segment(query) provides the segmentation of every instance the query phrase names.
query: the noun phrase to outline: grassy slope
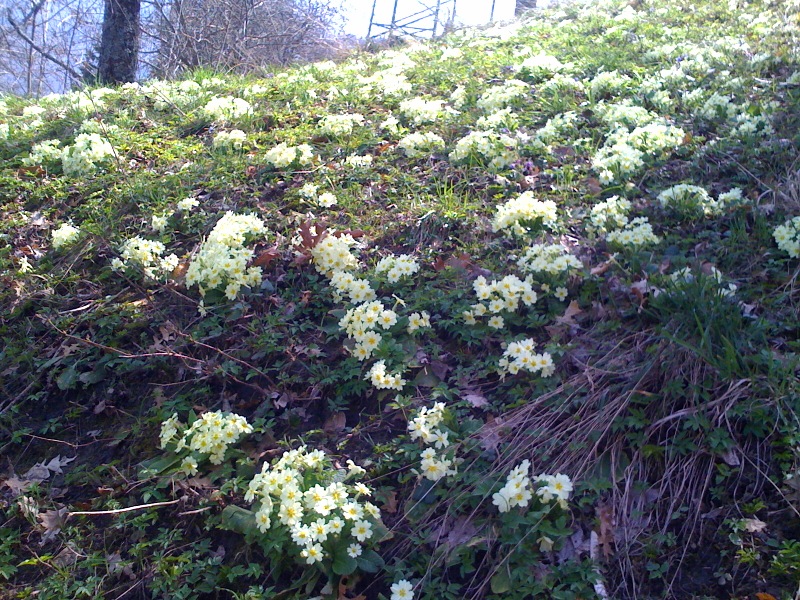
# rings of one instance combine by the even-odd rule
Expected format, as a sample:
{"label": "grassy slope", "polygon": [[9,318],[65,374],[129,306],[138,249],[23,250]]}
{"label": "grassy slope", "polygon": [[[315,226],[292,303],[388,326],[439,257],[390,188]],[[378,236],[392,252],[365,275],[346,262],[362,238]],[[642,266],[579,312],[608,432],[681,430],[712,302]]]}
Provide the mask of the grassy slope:
{"label": "grassy slope", "polygon": [[[800,563],[797,489],[783,479],[798,467],[798,263],[774,245],[773,228],[800,212],[797,56],[798,15],[782,3],[645,2],[579,6],[537,15],[511,27],[472,32],[426,46],[356,57],[334,68],[313,65],[258,81],[198,74],[189,93],[176,94],[177,83],[120,92],[77,106],[81,94],[45,100],[40,124],[22,111],[33,102],[6,97],[9,136],[0,142],[0,333],[0,440],[8,484],[1,489],[0,596],[41,598],[124,597],[309,597],[325,583],[298,588],[294,556],[284,555],[282,575],[258,546],[217,528],[222,506],[240,505],[254,464],[278,455],[280,444],[322,449],[341,465],[348,459],[364,464],[392,538],[379,545],[387,567],[351,582],[351,595],[388,596],[392,580],[411,578],[417,597],[587,597],[599,572],[613,597],[744,597],[757,591],[787,597],[793,592]],[[337,323],[347,305],[333,300],[328,282],[291,244],[303,222],[361,233],[358,270],[401,317],[372,359],[362,363],[347,353]],[[263,265],[263,284],[229,302],[212,290],[200,313],[198,287],[184,285],[185,267],[220,217],[227,210],[258,215],[268,225],[266,238],[250,244]],[[141,462],[165,456],[158,448],[159,426],[167,417],[220,409],[244,415],[257,430],[222,467],[201,466],[206,479],[142,475]],[[535,276],[536,306],[505,315],[504,329],[466,325],[461,313],[476,302],[472,280],[521,274],[514,260],[533,242],[562,243],[584,264],[568,277]],[[681,142],[647,158],[641,167],[608,183],[591,161],[615,128],[608,107],[619,103],[643,108],[636,118],[682,128]],[[510,103],[519,155],[510,167],[490,168],[479,155],[460,162],[448,155],[487,112],[476,102],[487,89],[517,77],[527,85]],[[568,509],[497,514],[489,498],[524,457],[537,473],[568,473],[576,485]],[[447,402],[449,438],[458,442],[459,474],[431,486],[412,473],[422,447],[406,437],[406,420],[434,400]],[[24,162],[34,144],[52,138],[70,144],[87,120],[113,145],[116,155],[89,176],[64,176],[58,159],[39,165]],[[631,201],[631,217],[648,216],[660,243],[619,249],[591,228],[591,207],[617,194]],[[182,264],[161,282],[146,281],[135,267],[119,273],[109,266],[126,240],[136,235],[163,242]],[[557,223],[517,236],[491,229],[496,207],[527,190],[559,207]],[[530,337],[554,357],[555,375],[497,375],[504,343]],[[708,215],[691,207],[664,208],[655,200],[660,191],[680,182],[704,187],[714,198],[738,186],[744,198]],[[112,516],[72,517],[48,540],[38,516],[53,510],[104,510],[181,498],[180,504]],[[420,125],[399,110],[403,98],[441,99],[452,108],[457,85],[466,91],[458,112]],[[279,142],[311,144],[317,157],[309,168],[274,169],[264,155]],[[417,256],[421,272],[393,285],[372,271],[379,258],[402,252]],[[376,357],[406,374],[402,393],[375,389],[363,378]],[[246,97],[253,114],[216,123],[202,108],[215,96]],[[358,78],[391,69],[406,76],[413,89],[395,96],[370,89]],[[411,131],[436,132],[446,147],[411,159],[396,144]],[[366,119],[347,136],[325,135],[318,123],[327,114],[360,113]],[[514,68],[541,52],[571,64],[560,74]],[[58,455],[76,459],[32,486],[31,465]],[[237,128],[248,134],[243,151],[214,150],[214,135]],[[298,192],[309,181],[336,195],[338,206],[323,209]],[[54,251],[50,232],[68,221],[82,230],[74,245]],[[433,328],[408,335],[403,317],[425,309]],[[342,163],[349,154],[373,156],[372,166],[357,169]],[[704,110],[714,93],[728,98],[732,109]],[[163,233],[151,229],[151,216],[172,214]],[[178,200],[198,198],[198,208],[173,214]],[[687,266],[692,279],[679,287],[669,277]],[[400,132],[381,127],[391,113],[399,118]],[[541,129],[564,113],[572,116],[564,126]],[[614,71],[613,84],[602,86],[596,74]],[[589,552],[591,531],[600,534],[600,550]],[[564,302],[551,291],[562,284],[569,292]],[[540,546],[543,536],[555,541],[552,552]]]}

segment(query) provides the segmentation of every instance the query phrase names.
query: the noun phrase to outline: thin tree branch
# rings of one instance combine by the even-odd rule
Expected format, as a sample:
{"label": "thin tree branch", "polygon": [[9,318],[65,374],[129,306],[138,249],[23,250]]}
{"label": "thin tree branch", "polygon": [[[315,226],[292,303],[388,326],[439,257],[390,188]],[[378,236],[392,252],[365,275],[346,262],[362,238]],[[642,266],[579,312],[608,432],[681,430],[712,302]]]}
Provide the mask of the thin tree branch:
{"label": "thin tree branch", "polygon": [[17,34],[36,51],[46,59],[52,62],[63,69],[68,73],[76,80],[82,80],[81,75],[64,62],[56,58],[48,52],[39,46],[22,31],[12,18],[10,10],[7,13],[7,17],[10,24]]}

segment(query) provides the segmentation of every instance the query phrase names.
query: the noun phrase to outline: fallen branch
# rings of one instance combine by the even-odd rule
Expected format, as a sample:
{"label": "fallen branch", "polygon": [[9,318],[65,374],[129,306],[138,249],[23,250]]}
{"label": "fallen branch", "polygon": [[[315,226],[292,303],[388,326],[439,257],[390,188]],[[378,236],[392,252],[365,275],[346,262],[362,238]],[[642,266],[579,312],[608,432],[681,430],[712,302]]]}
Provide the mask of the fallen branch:
{"label": "fallen branch", "polygon": [[182,501],[178,499],[170,501],[158,502],[110,510],[92,511],[85,511],[67,512],[67,518],[74,516],[87,516],[108,515],[117,514],[150,508],[177,504]]}

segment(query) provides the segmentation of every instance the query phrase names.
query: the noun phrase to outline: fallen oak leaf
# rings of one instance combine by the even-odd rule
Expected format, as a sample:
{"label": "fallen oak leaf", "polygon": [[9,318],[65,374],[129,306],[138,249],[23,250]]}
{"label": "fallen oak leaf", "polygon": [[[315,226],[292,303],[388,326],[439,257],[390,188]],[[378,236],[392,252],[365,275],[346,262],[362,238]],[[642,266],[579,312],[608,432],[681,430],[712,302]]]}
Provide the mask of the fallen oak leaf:
{"label": "fallen oak leaf", "polygon": [[590,270],[590,274],[594,276],[603,274],[608,271],[610,267],[614,264],[614,260],[608,259],[610,260],[605,261],[594,267]]}
{"label": "fallen oak leaf", "polygon": [[599,532],[597,535],[597,543],[600,548],[605,559],[609,559],[613,554],[612,545],[614,542],[614,523],[613,506],[606,504],[602,504],[597,507],[596,512],[599,524]]}
{"label": "fallen oak leaf", "polygon": [[497,417],[489,416],[486,420],[484,425],[477,432],[481,445],[486,452],[497,453],[502,440],[501,434],[505,429],[505,420],[501,417]]}
{"label": "fallen oak leaf", "polygon": [[338,596],[337,600],[366,600],[366,596],[362,595],[351,597],[348,594],[349,591],[355,584],[358,579],[351,576],[341,576],[338,586]]}
{"label": "fallen oak leaf", "polygon": [[383,495],[385,499],[381,507],[381,510],[389,514],[393,514],[397,512],[398,508],[397,496],[397,492],[394,490],[392,490],[387,492]]}
{"label": "fallen oak leaf", "polygon": [[365,231],[358,229],[345,229],[347,230],[337,231],[332,234],[333,236],[338,238],[343,236],[348,235],[354,238],[354,239],[358,239],[366,235]]}
{"label": "fallen oak leaf", "polygon": [[465,390],[461,396],[464,401],[468,402],[472,406],[476,408],[480,408],[486,406],[490,404],[487,398],[480,393],[479,391],[475,390]]}
{"label": "fallen oak leaf", "polygon": [[579,306],[576,300],[572,300],[565,310],[564,314],[559,317],[555,317],[555,322],[572,327],[577,326],[574,318],[584,312]]}
{"label": "fallen oak leaf", "polygon": [[22,479],[15,475],[8,478],[2,483],[10,488],[14,496],[20,496],[25,492],[33,485],[32,481],[26,479]]}
{"label": "fallen oak leaf", "polygon": [[323,240],[328,234],[326,226],[320,224],[312,225],[311,221],[307,219],[299,226],[299,232],[302,242],[302,248],[306,250],[311,250]]}
{"label": "fallen oak leaf", "polygon": [[267,267],[275,260],[280,257],[277,245],[273,245],[273,246],[261,252],[252,260],[251,264],[252,266]]}
{"label": "fallen oak leaf", "polygon": [[747,518],[743,519],[743,523],[745,531],[752,533],[759,533],[766,530],[768,524],[756,518]]}
{"label": "fallen oak leaf", "polygon": [[68,510],[66,506],[56,510],[49,510],[38,514],[38,519],[45,530],[41,542],[43,544],[55,538],[65,523],[68,515]]}

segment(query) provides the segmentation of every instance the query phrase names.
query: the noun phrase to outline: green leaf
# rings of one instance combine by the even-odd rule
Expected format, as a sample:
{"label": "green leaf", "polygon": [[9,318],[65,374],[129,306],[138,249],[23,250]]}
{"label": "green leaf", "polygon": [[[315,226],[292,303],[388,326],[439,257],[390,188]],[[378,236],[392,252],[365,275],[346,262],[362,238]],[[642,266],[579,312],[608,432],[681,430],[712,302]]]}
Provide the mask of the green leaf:
{"label": "green leaf", "polygon": [[101,365],[91,371],[80,374],[78,378],[83,384],[87,385],[92,385],[97,383],[105,379],[107,375],[107,371],[105,365]]}
{"label": "green leaf", "polygon": [[369,573],[375,573],[381,570],[385,567],[385,563],[381,556],[373,550],[365,550],[357,559],[358,568],[363,571]]}
{"label": "green leaf", "polygon": [[169,454],[169,455],[158,458],[145,461],[141,463],[141,469],[140,473],[142,477],[147,477],[154,475],[162,474],[174,468],[182,460],[180,456]]}
{"label": "green leaf", "polygon": [[65,391],[74,388],[78,380],[79,375],[76,369],[76,365],[74,364],[66,368],[57,378],[56,383],[60,390]]}
{"label": "green leaf", "polygon": [[509,592],[511,589],[511,579],[507,568],[504,565],[491,579],[490,584],[492,592],[496,594],[503,594]]}
{"label": "green leaf", "polygon": [[438,385],[442,380],[426,367],[424,367],[423,370],[418,373],[413,382],[416,386],[423,387],[432,388]]}
{"label": "green leaf", "polygon": [[333,572],[338,575],[350,575],[357,569],[358,565],[356,560],[347,554],[347,553],[344,549],[340,549],[334,556],[332,564]]}
{"label": "green leaf", "polygon": [[221,528],[240,533],[245,534],[252,532],[256,525],[255,515],[252,511],[233,505],[227,505],[221,514]]}

